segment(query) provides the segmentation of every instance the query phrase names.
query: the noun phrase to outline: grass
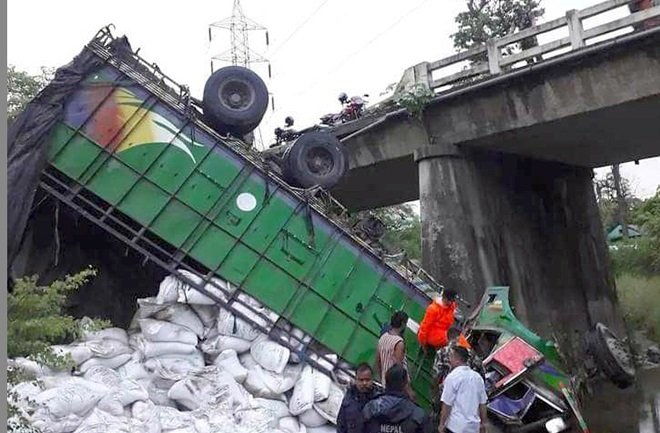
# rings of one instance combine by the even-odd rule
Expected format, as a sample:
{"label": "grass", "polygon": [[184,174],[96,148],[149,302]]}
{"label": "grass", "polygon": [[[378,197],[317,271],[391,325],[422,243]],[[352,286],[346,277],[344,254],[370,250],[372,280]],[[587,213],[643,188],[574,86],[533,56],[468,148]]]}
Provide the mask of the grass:
{"label": "grass", "polygon": [[625,316],[628,322],[637,329],[644,330],[647,334],[648,338],[656,342],[660,342],[660,276],[653,276],[649,277],[627,274],[621,274],[616,279],[618,295]]}

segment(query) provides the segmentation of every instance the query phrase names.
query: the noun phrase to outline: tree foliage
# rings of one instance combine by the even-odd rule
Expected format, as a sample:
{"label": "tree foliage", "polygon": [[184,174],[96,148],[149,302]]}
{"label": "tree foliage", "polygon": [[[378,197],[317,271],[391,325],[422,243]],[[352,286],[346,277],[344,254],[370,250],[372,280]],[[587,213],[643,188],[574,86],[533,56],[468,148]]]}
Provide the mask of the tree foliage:
{"label": "tree foliage", "polygon": [[42,89],[51,81],[55,71],[51,68],[42,67],[39,75],[31,75],[26,72],[17,70],[14,66],[10,65],[7,69],[7,120],[12,121],[39,92]]}
{"label": "tree foliage", "polygon": [[[467,10],[458,14],[455,19],[458,26],[458,31],[452,35],[455,48],[461,50],[466,50],[473,47],[485,44],[488,39],[501,37],[529,27],[533,26],[537,19],[543,16],[544,10],[541,6],[541,0],[467,0]],[[517,47],[508,47],[510,52],[517,48],[524,49],[536,44],[535,39],[531,38],[519,43]]]}
{"label": "tree foliage", "polygon": [[407,203],[394,206],[382,208],[372,211],[384,224],[387,229],[383,238],[383,243],[393,250],[404,252],[409,259],[421,260],[421,222],[418,214],[412,205]]}
{"label": "tree foliage", "polygon": [[[82,321],[64,313],[68,297],[96,275],[96,270],[89,268],[45,286],[38,285],[38,277],[33,276],[16,279],[13,289],[7,296],[7,350],[8,358],[26,357],[48,367],[60,370],[73,367],[73,360],[68,356],[61,356],[52,350],[51,345],[67,343],[81,336],[82,331],[92,331],[109,325],[106,321],[86,321],[84,325]],[[30,432],[35,431],[29,424],[23,413],[14,403],[16,396],[8,392],[8,415],[7,430],[11,432]],[[8,367],[8,386],[33,379],[26,372]]]}

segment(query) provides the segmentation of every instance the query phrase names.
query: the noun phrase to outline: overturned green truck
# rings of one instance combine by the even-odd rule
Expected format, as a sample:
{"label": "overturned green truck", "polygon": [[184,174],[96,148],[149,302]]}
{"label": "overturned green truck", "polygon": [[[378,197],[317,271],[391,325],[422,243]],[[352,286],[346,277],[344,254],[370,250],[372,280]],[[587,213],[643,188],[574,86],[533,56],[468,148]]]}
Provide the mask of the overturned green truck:
{"label": "overturned green truck", "polygon": [[[107,27],[99,32],[72,63],[60,69],[51,83],[17,120],[10,131],[9,167],[10,203],[10,261],[26,223],[25,209],[31,207],[36,186],[163,270],[175,275],[266,334],[281,333],[291,325],[314,337],[310,342],[293,335],[290,349],[324,372],[349,371],[352,364],[374,361],[377,341],[392,312],[403,309],[411,316],[405,336],[409,369],[419,404],[429,407],[432,403],[433,357],[424,355],[417,341],[416,330],[430,300],[429,294],[442,288],[419,268],[385,262],[380,254],[329,216],[327,204],[333,201],[321,190],[287,183],[277,171],[233,133],[243,134],[255,127],[254,121],[227,129],[207,117],[186,87],[177,84],[133,52],[125,38],[115,38]],[[491,291],[466,323],[474,346],[497,335],[486,355],[508,345],[512,336],[530,343],[545,358],[541,365],[552,373],[533,373],[544,380],[530,382],[528,387],[565,418],[580,411],[572,409],[573,391],[568,376],[555,369],[559,361],[554,348],[542,348],[539,338],[520,325],[503,333],[513,320],[491,314],[495,300],[508,309],[508,297]],[[240,293],[248,294],[276,313],[267,316],[241,301]],[[525,410],[511,424],[519,427],[529,424],[530,394],[524,390]],[[512,388],[500,385],[492,394],[491,413],[499,417],[498,397]],[[564,395],[551,395],[539,388],[558,388],[560,380]],[[219,281],[227,281],[238,289],[229,293]],[[236,107],[240,112],[242,98],[236,97]],[[536,368],[521,361],[527,371]],[[239,81],[233,92],[243,90]],[[506,404],[518,399],[510,396]]]}

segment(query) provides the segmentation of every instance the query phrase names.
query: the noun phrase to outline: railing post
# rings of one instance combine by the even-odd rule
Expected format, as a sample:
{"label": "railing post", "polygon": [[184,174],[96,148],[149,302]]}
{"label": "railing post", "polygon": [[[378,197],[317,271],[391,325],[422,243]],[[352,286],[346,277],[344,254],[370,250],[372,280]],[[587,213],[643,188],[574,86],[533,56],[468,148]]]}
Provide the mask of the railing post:
{"label": "railing post", "polygon": [[578,10],[573,9],[566,12],[566,19],[569,32],[569,36],[571,43],[572,49],[578,49],[584,47],[585,45],[583,28],[581,19],[580,19]]}
{"label": "railing post", "polygon": [[500,64],[501,54],[500,49],[495,39],[489,39],[486,43],[488,60],[489,70],[490,74],[499,74],[501,71]]}
{"label": "railing post", "polygon": [[420,84],[424,86],[429,89],[431,89],[431,85],[432,81],[431,71],[429,71],[429,62],[423,62],[414,66],[414,70],[415,80],[416,84]]}

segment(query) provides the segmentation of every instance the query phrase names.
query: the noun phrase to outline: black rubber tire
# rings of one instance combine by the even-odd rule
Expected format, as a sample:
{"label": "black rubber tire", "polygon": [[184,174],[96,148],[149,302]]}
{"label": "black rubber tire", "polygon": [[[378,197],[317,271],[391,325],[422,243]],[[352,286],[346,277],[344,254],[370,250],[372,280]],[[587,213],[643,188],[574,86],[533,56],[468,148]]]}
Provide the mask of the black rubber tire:
{"label": "black rubber tire", "polygon": [[343,146],[335,136],[327,132],[313,131],[304,134],[295,140],[284,156],[283,173],[286,180],[294,186],[308,188],[317,185],[327,189],[333,187],[341,180],[348,170],[348,159]]}
{"label": "black rubber tire", "polygon": [[[630,387],[634,382],[635,374],[631,359],[623,359],[621,353],[618,355],[614,353],[611,347],[611,340],[618,340],[615,334],[604,325],[599,322],[593,331],[588,334],[586,338],[589,351],[598,367],[605,375],[612,382],[618,387],[622,389]],[[628,352],[627,357],[631,356]],[[607,343],[610,339],[610,344]]]}
{"label": "black rubber tire", "polygon": [[214,72],[205,84],[202,104],[205,120],[220,133],[230,133],[237,136],[245,135],[257,127],[266,111],[268,106],[268,91],[264,82],[257,74],[250,70],[239,66],[228,66]]}

